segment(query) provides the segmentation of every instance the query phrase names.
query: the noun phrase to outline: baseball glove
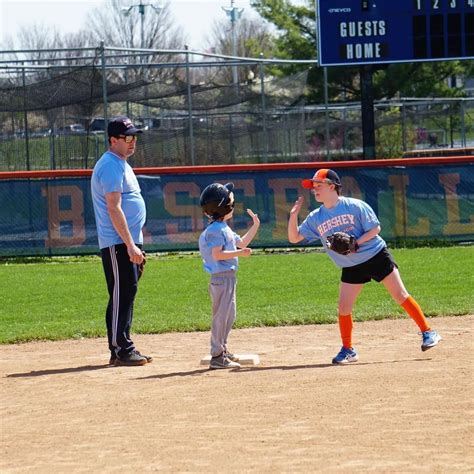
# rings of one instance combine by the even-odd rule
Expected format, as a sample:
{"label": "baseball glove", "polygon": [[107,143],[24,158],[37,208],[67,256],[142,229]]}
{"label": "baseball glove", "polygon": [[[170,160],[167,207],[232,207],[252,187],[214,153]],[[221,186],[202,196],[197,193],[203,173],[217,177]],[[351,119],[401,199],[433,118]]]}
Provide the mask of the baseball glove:
{"label": "baseball glove", "polygon": [[326,242],[329,249],[335,252],[343,255],[347,255],[352,252],[352,253],[358,250],[359,246],[355,237],[348,234],[344,232],[335,232],[335,233],[327,237]]}
{"label": "baseball glove", "polygon": [[142,264],[141,262],[138,266],[138,280],[141,278],[144,272],[146,261],[146,255],[144,251],[142,251],[143,259]]}

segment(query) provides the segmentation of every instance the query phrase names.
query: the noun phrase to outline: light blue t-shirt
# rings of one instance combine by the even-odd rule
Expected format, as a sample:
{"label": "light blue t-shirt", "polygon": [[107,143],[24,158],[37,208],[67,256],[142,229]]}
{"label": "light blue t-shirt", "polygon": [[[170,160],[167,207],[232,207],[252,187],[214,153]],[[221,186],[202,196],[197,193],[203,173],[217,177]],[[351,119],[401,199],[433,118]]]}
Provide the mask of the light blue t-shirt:
{"label": "light blue t-shirt", "polygon": [[362,244],[357,252],[346,255],[341,255],[327,248],[326,237],[338,231],[345,232],[353,236],[357,239],[362,235],[380,224],[378,219],[373,210],[367,203],[358,199],[345,197],[340,197],[338,202],[333,208],[327,208],[323,205],[310,213],[298,228],[299,233],[310,243],[319,238],[328,254],[338,267],[351,267],[367,261],[381,251],[386,245],[385,241],[378,235],[367,242]]}
{"label": "light blue t-shirt", "polygon": [[135,244],[143,244],[143,235],[142,231],[146,218],[146,212],[145,205],[137,179],[129,163],[110,151],[106,151],[96,164],[93,171],[91,182],[91,189],[100,249],[123,243],[113,225],[108,210],[105,195],[112,192],[120,192],[122,200],[121,205],[132,237]]}
{"label": "light blue t-shirt", "polygon": [[232,270],[237,270],[238,266],[238,258],[235,257],[224,260],[215,260],[212,256],[212,247],[219,247],[223,250],[233,251],[237,250],[237,244],[241,241],[241,237],[233,231],[225,222],[217,221],[213,221],[201,234],[199,240],[199,248],[202,258],[205,271],[211,274],[219,273]]}

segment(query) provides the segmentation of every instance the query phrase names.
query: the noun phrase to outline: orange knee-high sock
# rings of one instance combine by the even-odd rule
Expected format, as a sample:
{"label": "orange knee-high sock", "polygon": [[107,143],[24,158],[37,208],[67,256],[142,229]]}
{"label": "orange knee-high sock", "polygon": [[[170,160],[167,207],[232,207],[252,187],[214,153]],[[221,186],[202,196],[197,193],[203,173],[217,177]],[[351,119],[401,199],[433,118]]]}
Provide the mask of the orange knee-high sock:
{"label": "orange knee-high sock", "polygon": [[344,315],[340,314],[338,319],[339,321],[339,325],[342,342],[343,347],[348,348],[352,348],[352,333],[353,325],[352,314]]}
{"label": "orange knee-high sock", "polygon": [[401,305],[403,308],[415,322],[419,328],[423,332],[431,329],[423,312],[418,304],[415,299],[410,295]]}

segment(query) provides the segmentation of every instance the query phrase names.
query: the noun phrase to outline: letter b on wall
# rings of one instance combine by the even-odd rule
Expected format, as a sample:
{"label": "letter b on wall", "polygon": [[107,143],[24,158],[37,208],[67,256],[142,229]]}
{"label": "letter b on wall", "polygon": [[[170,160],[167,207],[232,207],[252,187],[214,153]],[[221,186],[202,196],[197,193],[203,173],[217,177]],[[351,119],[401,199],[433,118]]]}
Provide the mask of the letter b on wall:
{"label": "letter b on wall", "polygon": [[84,220],[83,211],[84,213],[83,192],[78,186],[71,185],[69,186],[50,186],[42,188],[42,195],[47,198],[48,221],[48,238],[45,239],[45,246],[51,248],[66,247],[82,245],[86,240]]}

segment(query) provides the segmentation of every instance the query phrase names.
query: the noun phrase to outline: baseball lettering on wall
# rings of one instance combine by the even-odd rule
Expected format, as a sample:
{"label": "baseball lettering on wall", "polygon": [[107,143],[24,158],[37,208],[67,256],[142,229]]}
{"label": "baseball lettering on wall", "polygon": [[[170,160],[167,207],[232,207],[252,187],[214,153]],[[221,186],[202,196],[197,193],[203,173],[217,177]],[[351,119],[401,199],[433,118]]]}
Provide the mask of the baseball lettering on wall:
{"label": "baseball lettering on wall", "polygon": [[[272,224],[272,237],[275,239],[284,239],[287,235],[287,222],[289,210],[289,202],[286,194],[288,190],[299,189],[301,180],[298,177],[293,179],[270,179],[268,182],[268,186],[272,193],[273,197],[274,212],[275,218]],[[303,191],[309,203],[309,196],[310,196],[308,191]]]}
{"label": "baseball lettering on wall", "polygon": [[344,194],[348,197],[352,197],[357,199],[361,199],[363,198],[361,190],[357,182],[354,177],[348,176],[346,177],[342,177],[341,179],[342,185],[344,189]]}
{"label": "baseball lettering on wall", "polygon": [[[200,192],[211,182],[234,182],[237,205],[233,225],[237,232],[246,233],[249,223],[247,218],[242,219],[248,207],[260,216],[261,225],[254,245],[265,247],[288,246],[287,222],[290,209],[298,196],[304,196],[308,211],[317,207],[314,198],[308,190],[300,188],[301,179],[308,174],[308,170],[268,168],[262,171],[231,170],[221,173],[212,173],[176,174],[137,176],[148,208],[145,237],[146,251],[196,250],[198,238],[206,224],[199,205]],[[474,163],[457,163],[439,158],[433,164],[421,166],[407,166],[409,160],[402,160],[403,167],[389,166],[338,168],[345,194],[366,201],[379,215],[383,239],[448,239],[452,241],[474,240]],[[97,252],[97,232],[91,201],[89,177],[72,178],[47,178],[11,180],[0,180],[0,197],[3,197],[0,224],[0,256],[88,254]],[[337,226],[337,222],[327,222],[327,228]],[[346,219],[350,226],[351,217],[347,215]]]}
{"label": "baseball lettering on wall", "polygon": [[409,224],[409,218],[408,203],[406,197],[406,189],[410,181],[408,175],[391,175],[388,180],[389,185],[393,188],[393,192],[394,226],[394,233],[396,236],[419,237],[429,235],[430,223],[428,217],[421,217],[412,225]]}
{"label": "baseball lettering on wall", "polygon": [[457,192],[457,187],[461,180],[459,173],[451,173],[449,174],[440,174],[439,179],[445,190],[448,222],[443,228],[443,232],[445,236],[452,235],[474,233],[474,214],[469,215],[469,222],[462,223],[460,219],[460,201]]}
{"label": "baseball lettering on wall", "polygon": [[85,242],[86,236],[84,222],[84,203],[83,192],[79,186],[56,186],[52,186],[42,187],[42,195],[47,198],[48,221],[48,236],[45,240],[45,246],[52,248],[62,248],[70,246],[80,246]]}
{"label": "baseball lettering on wall", "polygon": [[[250,198],[255,198],[256,194],[255,187],[255,179],[247,179],[243,180],[237,179],[232,181],[234,184],[234,194],[242,194],[244,200]],[[246,208],[244,204],[240,198],[235,204],[235,213],[239,215],[246,214]],[[248,222],[248,226],[251,227],[251,222]]]}
{"label": "baseball lettering on wall", "polygon": [[[204,223],[201,210],[195,203],[195,200],[199,198],[201,191],[197,184],[189,182],[173,182],[165,185],[163,190],[164,206],[171,216],[176,217],[172,222],[166,224],[166,234],[171,242],[181,243],[189,242],[190,238],[196,240],[199,236],[200,232],[204,229]],[[182,204],[178,201],[182,195],[189,203]]]}

